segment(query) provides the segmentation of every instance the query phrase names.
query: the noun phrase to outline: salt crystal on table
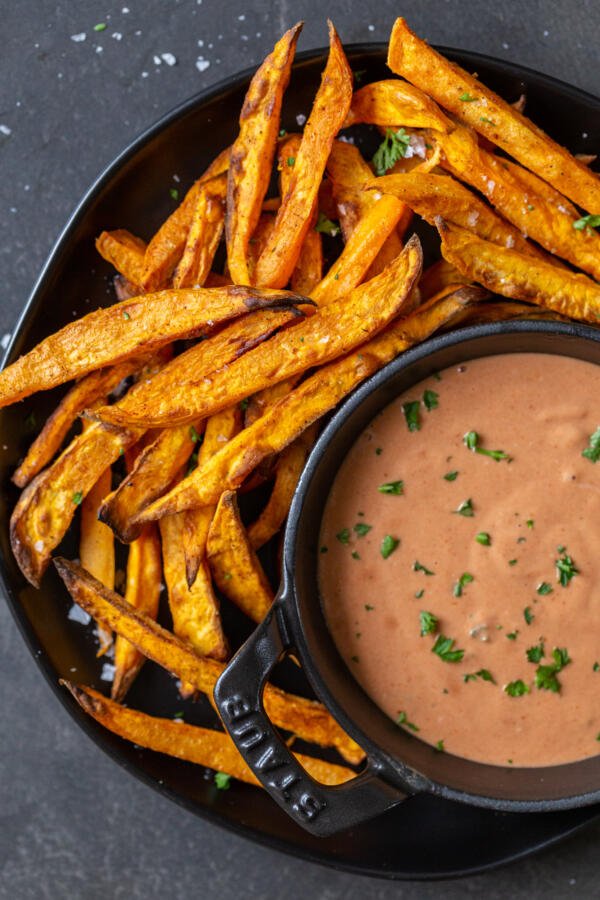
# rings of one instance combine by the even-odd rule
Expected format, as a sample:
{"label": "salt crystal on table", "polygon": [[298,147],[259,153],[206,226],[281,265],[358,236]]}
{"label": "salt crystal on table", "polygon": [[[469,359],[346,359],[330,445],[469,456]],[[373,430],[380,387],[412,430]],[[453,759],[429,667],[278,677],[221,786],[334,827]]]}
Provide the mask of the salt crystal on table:
{"label": "salt crystal on table", "polygon": [[199,72],[203,72],[210,66],[210,62],[202,57],[198,57],[195,64]]}
{"label": "salt crystal on table", "polygon": [[122,33],[118,32],[113,32],[115,33],[112,33],[111,37],[116,40],[119,41],[122,39]]}
{"label": "salt crystal on table", "polygon": [[0,346],[2,349],[6,349],[10,341],[11,337],[11,333],[5,333],[0,340]]}
{"label": "salt crystal on table", "polygon": [[83,33],[79,33],[72,35],[71,36],[71,40],[75,42],[82,42],[86,40],[86,33],[82,32]]}
{"label": "salt crystal on table", "polygon": [[0,133],[4,134],[4,135],[8,136],[12,133],[12,129],[4,124],[0,124]]}
{"label": "salt crystal on table", "polygon": [[177,61],[176,57],[171,53],[162,53],[161,56],[162,60],[169,66],[174,66]]}

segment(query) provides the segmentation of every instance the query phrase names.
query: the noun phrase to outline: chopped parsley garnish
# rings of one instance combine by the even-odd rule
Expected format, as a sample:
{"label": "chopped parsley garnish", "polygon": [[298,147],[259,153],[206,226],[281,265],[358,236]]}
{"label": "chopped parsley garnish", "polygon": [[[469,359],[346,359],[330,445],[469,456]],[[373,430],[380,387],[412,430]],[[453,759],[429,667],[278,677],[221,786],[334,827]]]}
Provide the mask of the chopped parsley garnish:
{"label": "chopped parsley garnish", "polygon": [[83,492],[81,491],[76,491],[72,496],[72,501],[74,505],[80,505],[83,499]]}
{"label": "chopped parsley garnish", "polygon": [[186,472],[186,476],[190,475],[194,470],[197,466],[198,460],[198,452],[197,450],[193,452],[189,459],[187,468]]}
{"label": "chopped parsley garnish", "polygon": [[320,553],[323,554],[328,552],[328,547],[324,545],[320,547]]}
{"label": "chopped parsley garnish", "polygon": [[463,102],[475,102],[478,98],[472,96],[467,92],[465,92],[460,95],[459,100]]}
{"label": "chopped parsley garnish", "polygon": [[472,501],[469,497],[469,499],[464,500],[454,512],[457,514],[467,517],[473,517],[474,515]]}
{"label": "chopped parsley garnish", "polygon": [[435,746],[435,749],[439,752],[444,752],[445,750],[444,741],[445,740],[442,739],[438,740]]}
{"label": "chopped parsley garnish", "polygon": [[192,424],[189,429],[190,439],[191,439],[193,443],[197,443],[200,439],[200,435]]}
{"label": "chopped parsley garnish", "polygon": [[295,164],[295,157],[288,157],[287,159],[287,163],[288,167],[293,167]]}
{"label": "chopped parsley garnish", "polygon": [[436,633],[438,626],[438,618],[430,612],[422,610],[420,613],[420,635],[423,636]]}
{"label": "chopped parsley garnish", "polygon": [[366,611],[373,611],[375,607],[369,604],[365,604],[364,607]]}
{"label": "chopped parsley garnish", "polygon": [[600,663],[596,661],[593,665],[593,671],[595,672],[600,671]]}
{"label": "chopped parsley garnish", "polygon": [[358,560],[361,558],[358,552],[356,551],[352,551],[351,555],[353,559]]}
{"label": "chopped parsley garnish", "polygon": [[367,71],[367,69],[363,69],[359,70],[353,70],[354,79],[356,83],[360,83],[363,79]]}
{"label": "chopped parsley garnish", "polygon": [[485,669],[481,669],[474,673],[470,673],[463,675],[463,682],[467,683],[470,681],[476,681],[478,678],[485,681],[495,684],[495,681],[489,670]]}
{"label": "chopped parsley garnish", "polygon": [[519,633],[518,628],[514,631],[506,634],[506,638],[512,641],[516,640]]}
{"label": "chopped parsley garnish", "polygon": [[287,130],[283,128],[279,130],[279,136],[280,138],[286,136],[287,134]]}
{"label": "chopped parsley garnish", "polygon": [[416,592],[415,593],[415,598],[418,599],[422,598],[425,592],[426,591],[422,588]]}
{"label": "chopped parsley garnish", "polygon": [[586,228],[596,228],[600,227],[600,215],[595,215],[591,214],[582,217],[573,223],[573,227],[577,230],[583,230]]}
{"label": "chopped parsley garnish", "polygon": [[504,686],[504,690],[509,696],[514,697],[519,697],[529,693],[529,687],[520,679],[510,682]]}
{"label": "chopped parsley garnish", "polygon": [[527,649],[526,656],[529,662],[537,664],[541,661],[545,653],[544,645],[541,640],[540,643],[531,647]]}
{"label": "chopped parsley garnish", "polygon": [[600,458],[600,425],[597,430],[589,437],[589,446],[582,451],[582,456],[590,460],[591,462],[596,463]]}
{"label": "chopped parsley garnish", "polygon": [[423,403],[428,411],[438,408],[439,404],[439,394],[432,390],[428,389],[423,392]]}
{"label": "chopped parsley garnish", "polygon": [[375,153],[372,159],[376,175],[381,176],[391,169],[398,160],[405,157],[410,141],[410,136],[406,133],[404,128],[400,128],[396,131],[387,127],[384,139]]}
{"label": "chopped parsley garnish", "polygon": [[524,618],[527,625],[531,625],[531,624],[535,617],[531,610],[531,607],[527,606],[523,612]]}
{"label": "chopped parsley garnish", "polygon": [[380,447],[376,447],[378,448],[375,448],[375,454],[379,456],[383,451],[384,450]]}
{"label": "chopped parsley garnish", "polygon": [[351,661],[355,663],[359,663],[359,658],[356,654],[351,657]]}
{"label": "chopped parsley garnish", "polygon": [[404,483],[401,479],[397,481],[384,483],[378,486],[378,491],[383,494],[400,495],[403,493]]}
{"label": "chopped parsley garnish", "polygon": [[533,519],[530,519],[526,520],[526,526],[531,529],[533,529],[535,524],[535,523]]}
{"label": "chopped parsley garnish", "polygon": [[446,473],[443,477],[444,479],[450,482],[451,482],[455,481],[458,476],[459,472],[456,470]]}
{"label": "chopped parsley garnish", "polygon": [[127,311],[123,311],[122,316],[123,319],[127,321],[128,320],[130,320],[130,315]]}
{"label": "chopped parsley garnish", "polygon": [[544,596],[549,594],[553,592],[552,586],[547,582],[541,582],[536,589],[536,591],[539,595]]}
{"label": "chopped parsley garnish", "polygon": [[387,559],[396,549],[400,543],[399,539],[395,538],[388,534],[383,539],[381,543],[380,552],[383,559]]}
{"label": "chopped parsley garnish", "polygon": [[250,401],[249,398],[243,398],[240,402],[239,407],[244,411],[248,409]]}
{"label": "chopped parsley garnish", "polygon": [[178,711],[173,714],[173,719],[183,720],[184,716],[184,711]]}
{"label": "chopped parsley garnish", "polygon": [[563,554],[555,563],[557,574],[557,580],[563,587],[567,587],[574,576],[579,573],[579,572],[571,557],[564,552],[566,548],[558,548],[558,552]]}
{"label": "chopped parsley garnish", "polygon": [[413,563],[413,571],[418,572],[423,572],[427,576],[433,576],[435,573],[423,565],[416,559]]}
{"label": "chopped parsley garnish", "polygon": [[511,567],[512,566],[516,565],[518,561],[517,559],[512,559],[508,561],[508,563]]}
{"label": "chopped parsley garnish", "polygon": [[436,653],[444,662],[455,663],[462,661],[465,651],[462,649],[454,649],[455,640],[440,634],[436,640],[432,648],[432,652]]}
{"label": "chopped parsley garnish", "polygon": [[539,665],[536,671],[535,678],[535,684],[538,689],[559,693],[561,686],[559,681],[556,675],[567,665],[571,662],[568,652],[565,648],[553,648],[552,655],[554,662],[550,664]]}
{"label": "chopped parsley garnish", "polygon": [[455,597],[461,597],[465,586],[470,583],[474,580],[474,576],[468,572],[464,572],[459,578],[455,584],[453,589],[453,593]]}
{"label": "chopped parsley garnish", "polygon": [[362,522],[358,522],[353,527],[353,531],[360,537],[364,537],[372,528],[372,526]]}
{"label": "chopped parsley garnish", "polygon": [[404,415],[409,432],[414,432],[420,430],[420,417],[419,415],[420,405],[419,401],[408,401],[402,405],[402,411]]}
{"label": "chopped parsley garnish", "polygon": [[96,32],[100,32],[105,31],[107,27],[106,23],[98,23],[93,26],[93,30]]}
{"label": "chopped parsley garnish", "polygon": [[480,438],[477,432],[473,431],[469,431],[463,437],[463,441],[467,448],[472,451],[484,455],[488,456],[496,461],[507,460],[512,458],[502,450],[490,450],[480,447],[479,444]]}
{"label": "chopped parsley garnish", "polygon": [[214,780],[216,787],[220,790],[225,790],[229,789],[230,785],[231,776],[224,772],[219,771],[214,773]]}
{"label": "chopped parsley garnish", "polygon": [[475,537],[476,542],[484,546],[490,546],[491,542],[491,537],[489,533],[485,532],[479,532]]}
{"label": "chopped parsley garnish", "polygon": [[179,192],[177,188],[171,187],[169,190],[170,197],[175,201],[179,199]]}
{"label": "chopped parsley garnish", "polygon": [[408,720],[407,715],[404,711],[400,711],[396,720],[398,725],[404,725],[416,733],[420,730],[418,726]]}
{"label": "chopped parsley garnish", "polygon": [[480,117],[480,121],[481,121],[487,124],[494,126],[496,125],[495,121],[487,117]]}
{"label": "chopped parsley garnish", "polygon": [[350,539],[350,530],[347,528],[345,528],[336,534],[336,537],[339,542],[343,544],[348,544]]}
{"label": "chopped parsley garnish", "polygon": [[320,211],[315,229],[315,230],[328,235],[334,237],[339,233],[340,229],[338,225],[327,217]]}

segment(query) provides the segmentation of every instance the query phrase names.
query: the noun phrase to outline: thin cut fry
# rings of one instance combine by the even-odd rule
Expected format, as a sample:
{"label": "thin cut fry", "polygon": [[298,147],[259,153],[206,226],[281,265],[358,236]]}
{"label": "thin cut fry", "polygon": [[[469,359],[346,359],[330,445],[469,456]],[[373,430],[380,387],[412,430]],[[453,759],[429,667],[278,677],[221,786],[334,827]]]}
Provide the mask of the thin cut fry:
{"label": "thin cut fry", "polygon": [[351,390],[410,346],[463,315],[466,307],[484,296],[478,288],[459,289],[439,303],[430,303],[407,318],[398,322],[351,354],[322,368],[276,404],[264,415],[230,442],[204,466],[196,470],[169,493],[145,509],[140,519],[151,521],[176,512],[214,503],[223,490],[235,490],[263,459],[282,450],[314,422],[338,404]]}
{"label": "thin cut fry", "polygon": [[132,469],[114,492],[106,491],[98,512],[99,519],[124,543],[129,543],[139,537],[142,530],[134,518],[150,503],[165,492],[182,466],[187,462],[193,451],[198,432],[195,427],[186,425],[171,429],[165,429],[160,432],[152,443],[145,447],[138,456]]}
{"label": "thin cut fry", "polygon": [[478,237],[463,229],[439,219],[436,223],[442,239],[442,252],[445,259],[470,278],[485,286],[488,290],[506,297],[537,304],[573,318],[596,323],[600,320],[600,285],[581,274],[572,272],[541,260],[537,261],[516,251],[503,248],[500,252],[497,246]]}
{"label": "thin cut fry", "polygon": [[173,630],[176,635],[191,645],[200,655],[221,660],[226,659],[228,654],[228,646],[222,627],[218,604],[213,591],[210,576],[205,566],[201,564],[192,588],[188,587],[186,576],[183,543],[184,515],[164,517],[160,524],[162,547],[164,576],[168,591],[169,605],[173,621]]}
{"label": "thin cut fry", "polygon": [[[63,558],[55,558],[54,563],[74,601],[92,616],[129,640],[149,659],[162,666],[184,681],[192,683],[201,691],[211,697],[215,683],[225,667],[222,662],[200,656],[186,643],[160,626],[144,614],[125,603],[119,595],[109,591],[78,565]],[[267,683],[264,694],[265,710],[275,725],[295,733],[300,738],[320,745],[336,747],[346,761],[357,765],[364,757],[363,751],[340,727],[320,703],[289,694]]]}
{"label": "thin cut fry", "polygon": [[279,332],[273,338],[237,359],[224,371],[215,373],[208,381],[194,372],[182,372],[175,391],[166,392],[155,387],[162,379],[149,383],[128,403],[126,398],[117,406],[103,408],[96,414],[103,420],[121,426],[135,422],[147,425],[173,425],[196,421],[231,405],[268,386],[346,353],[366,340],[401,312],[409,294],[409,290],[420,271],[422,256],[419,240],[414,236],[393,264],[376,278],[354,290],[351,295],[329,304],[295,326]]}
{"label": "thin cut fry", "polygon": [[140,283],[146,291],[156,291],[166,285],[182,255],[193,219],[198,194],[204,182],[227,171],[229,164],[230,147],[228,147],[219,154],[200,178],[190,188],[181,204],[166,220],[149,243],[145,253],[144,268]]}
{"label": "thin cut fry", "polygon": [[[123,229],[119,229],[109,232],[103,231],[96,240],[96,248],[102,257],[113,265],[117,272],[134,285],[140,285],[143,276],[144,256],[146,249],[146,242]],[[142,293],[141,287],[136,293]]]}
{"label": "thin cut fry", "polygon": [[301,143],[293,168],[293,175],[289,191],[284,197],[268,242],[257,263],[254,277],[257,285],[284,286],[289,280],[298,259],[304,238],[310,227],[314,204],[333,140],[342,125],[350,106],[352,94],[352,74],[336,31],[330,21],[329,25],[330,43],[330,54],[312,110],[304,130]]}
{"label": "thin cut fry", "polygon": [[50,462],[62,444],[73,423],[83,410],[95,404],[97,400],[107,395],[140,366],[140,360],[128,360],[116,366],[92,372],[74,385],[64,397],[45,423],[43,428],[31,445],[25,458],[11,478],[18,487],[23,487]]}
{"label": "thin cut fry", "polygon": [[430,128],[445,132],[452,130],[453,123],[444,115],[435,102],[420,90],[402,79],[389,79],[368,84],[354,93],[350,110],[344,127],[360,124],[367,124],[385,127],[396,127],[401,126],[417,128]]}
{"label": "thin cut fry", "polygon": [[290,292],[234,287],[166,291],[140,296],[93,312],[69,324],[43,341],[0,373],[0,408],[40,390],[48,389],[101,367],[128,359],[132,356],[155,350],[178,339],[197,337],[202,333],[252,310],[283,307],[307,300]]}
{"label": "thin cut fry", "polygon": [[[62,680],[62,684],[68,689],[84,711],[113,733],[140,746],[228,774],[249,784],[260,785],[256,777],[244,761],[229,736],[225,733],[188,724],[178,720],[158,718],[122,706],[110,700],[91,688],[81,686]],[[339,785],[351,779],[355,773],[346,767],[301,754],[293,754],[311,777],[325,785]]]}
{"label": "thin cut fry", "polygon": [[220,591],[255,622],[261,622],[274,601],[274,593],[251,544],[239,514],[235,492],[224,492],[220,497],[207,539],[207,559],[211,572]]}
{"label": "thin cut fry", "polygon": [[[185,514],[183,534],[183,549],[185,557],[185,564],[187,584],[191,587],[194,583],[199,567],[205,557],[207,536],[214,513],[214,507],[205,507],[197,510],[192,510]],[[202,465],[226,443],[239,432],[242,422],[241,409],[236,405],[213,415],[206,422],[204,438],[198,453],[198,464]]]}
{"label": "thin cut fry", "polygon": [[173,277],[173,288],[203,287],[209,273],[223,232],[225,217],[224,203],[226,194],[227,177],[224,173],[201,184],[197,196],[193,216],[182,256]]}
{"label": "thin cut fry", "polygon": [[539,259],[546,257],[522,236],[521,232],[494,213],[492,209],[464,186],[450,176],[414,171],[408,174],[400,174],[388,175],[373,179],[370,186],[375,190],[393,194],[405,203],[430,224],[434,224],[435,217],[438,215],[453,223],[469,229],[481,237],[503,246],[513,247],[521,252]]}
{"label": "thin cut fry", "polygon": [[[443,150],[442,165],[483,193],[502,215],[516,226],[519,231],[536,241],[548,251],[565,259],[600,279],[600,235],[593,229],[574,229],[574,224],[580,217],[580,213],[568,200],[540,178],[515,163],[496,157],[479,147],[474,134],[465,128],[459,127],[450,135],[432,137]],[[442,217],[464,227],[465,223],[452,218],[441,206],[436,212]],[[523,239],[514,243],[515,249],[522,250]],[[475,228],[480,237],[487,237]],[[551,261],[545,253],[542,257]],[[551,260],[557,265],[559,260]]]}
{"label": "thin cut fry", "polygon": [[[293,496],[309,452],[314,442],[316,434],[316,426],[312,426],[302,433],[299,438],[285,448],[278,458],[273,486],[268,502],[258,517],[247,529],[248,538],[253,548],[257,550],[275,535],[283,525],[288,514]],[[191,515],[189,510],[185,515]]]}
{"label": "thin cut fry", "polygon": [[[161,550],[156,527],[152,525],[145,528],[137,539],[130,545],[127,559],[125,601],[135,608],[142,610],[150,619],[155,619],[158,613],[161,584]],[[125,638],[117,634],[114,647],[114,660],[115,670],[111,693],[113,700],[122,702],[145,661],[145,656]]]}
{"label": "thin cut fry", "polygon": [[250,284],[247,260],[248,242],[258,222],[263,201],[269,184],[279,128],[282,100],[289,81],[297,41],[303,24],[299,23],[284,34],[256,72],[251,80],[240,115],[240,129],[238,137],[232,146],[228,179],[226,232],[228,267],[233,281],[238,284]]}
{"label": "thin cut fry", "polygon": [[[479,81],[457,65],[451,63],[421,40],[409,29],[403,18],[398,18],[393,27],[388,50],[388,65],[392,70],[423,90],[446,109],[504,150],[576,203],[594,214],[600,214],[600,179],[567,151],[549,138],[544,132]],[[460,98],[466,95],[473,99],[466,102]]]}

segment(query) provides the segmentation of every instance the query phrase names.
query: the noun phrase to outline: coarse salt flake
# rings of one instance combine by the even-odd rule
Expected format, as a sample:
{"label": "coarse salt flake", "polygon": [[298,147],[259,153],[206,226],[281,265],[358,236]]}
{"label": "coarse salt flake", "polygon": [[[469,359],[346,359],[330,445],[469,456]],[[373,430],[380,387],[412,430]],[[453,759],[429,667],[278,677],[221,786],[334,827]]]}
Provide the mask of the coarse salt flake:
{"label": "coarse salt flake", "polygon": [[0,131],[3,135],[8,136],[12,133],[12,129],[6,125],[4,124],[0,124]]}
{"label": "coarse salt flake", "polygon": [[173,66],[176,65],[177,61],[176,57],[172,53],[166,52],[168,53],[162,53],[161,56],[162,60],[169,66]]}
{"label": "coarse salt flake", "polygon": [[113,32],[111,36],[114,40],[121,41],[123,36],[122,33],[118,32]]}
{"label": "coarse salt flake", "polygon": [[73,34],[70,39],[74,42],[79,43],[77,42],[82,42],[86,40],[86,33],[84,32],[80,32],[82,33]]}
{"label": "coarse salt flake", "polygon": [[299,126],[303,126],[305,123],[307,119],[306,115],[300,113],[296,115],[296,121]]}
{"label": "coarse salt flake", "polygon": [[91,621],[91,616],[84,610],[76,604],[73,604],[70,609],[68,613],[68,619],[72,621],[78,622],[79,624],[86,625]]}
{"label": "coarse salt flake", "polygon": [[202,57],[198,57],[195,64],[198,71],[203,73],[210,66],[210,62]]}
{"label": "coarse salt flake", "polygon": [[11,337],[11,333],[5,333],[0,340],[0,346],[2,349],[6,349],[10,341]]}
{"label": "coarse salt flake", "polygon": [[115,668],[114,664],[108,663],[104,663],[101,672],[100,679],[104,681],[111,682],[114,680]]}

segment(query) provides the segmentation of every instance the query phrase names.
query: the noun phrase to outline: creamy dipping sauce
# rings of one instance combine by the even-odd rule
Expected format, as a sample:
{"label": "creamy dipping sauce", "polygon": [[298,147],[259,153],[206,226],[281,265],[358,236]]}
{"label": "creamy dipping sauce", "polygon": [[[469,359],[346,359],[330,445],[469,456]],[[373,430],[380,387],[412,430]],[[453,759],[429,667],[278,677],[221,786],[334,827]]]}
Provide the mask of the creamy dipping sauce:
{"label": "creamy dipping sauce", "polygon": [[541,766],[578,760],[600,753],[600,465],[600,366],[566,357],[528,352],[475,359],[417,384],[380,413],[351,448],[336,477],[326,505],[320,536],[319,576],[323,607],[334,641],[352,673],[376,704],[401,726],[437,748],[473,760],[501,765]]}

